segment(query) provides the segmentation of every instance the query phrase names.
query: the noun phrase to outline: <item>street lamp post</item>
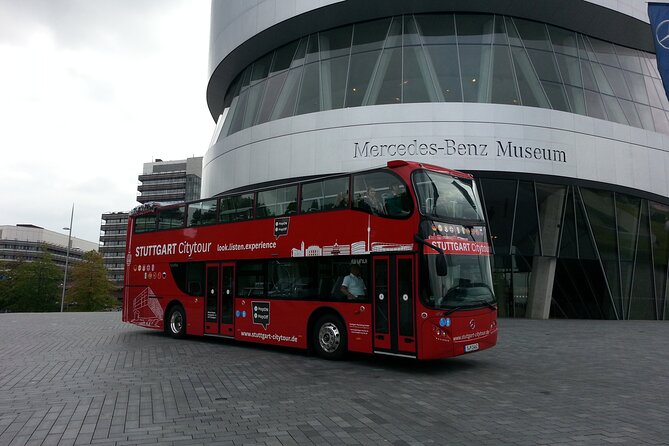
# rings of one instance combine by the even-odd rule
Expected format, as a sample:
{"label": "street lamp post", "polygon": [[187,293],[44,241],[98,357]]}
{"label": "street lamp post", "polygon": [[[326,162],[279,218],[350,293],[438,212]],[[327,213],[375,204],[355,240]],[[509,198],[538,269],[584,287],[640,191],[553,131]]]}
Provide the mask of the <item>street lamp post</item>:
{"label": "street lamp post", "polygon": [[64,276],[62,291],[60,310],[61,314],[63,312],[65,293],[67,277],[68,269],[69,259],[71,244],[71,240],[73,221],[74,207],[74,203],[72,206],[70,226],[62,229],[69,231],[68,238],[68,243],[66,251],[66,258]]}

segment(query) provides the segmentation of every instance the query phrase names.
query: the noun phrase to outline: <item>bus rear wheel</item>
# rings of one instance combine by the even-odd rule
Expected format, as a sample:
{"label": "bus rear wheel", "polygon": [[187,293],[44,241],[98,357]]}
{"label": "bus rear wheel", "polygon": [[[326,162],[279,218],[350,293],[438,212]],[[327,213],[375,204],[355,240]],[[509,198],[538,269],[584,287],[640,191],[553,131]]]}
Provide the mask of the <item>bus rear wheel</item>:
{"label": "bus rear wheel", "polygon": [[186,318],[184,309],[179,305],[175,305],[170,311],[167,320],[167,332],[174,338],[181,339],[185,337],[186,333]]}
{"label": "bus rear wheel", "polygon": [[345,327],[341,319],[333,315],[325,315],[318,319],[314,326],[313,335],[313,345],[318,355],[326,359],[339,359],[343,357],[347,350],[347,339]]}

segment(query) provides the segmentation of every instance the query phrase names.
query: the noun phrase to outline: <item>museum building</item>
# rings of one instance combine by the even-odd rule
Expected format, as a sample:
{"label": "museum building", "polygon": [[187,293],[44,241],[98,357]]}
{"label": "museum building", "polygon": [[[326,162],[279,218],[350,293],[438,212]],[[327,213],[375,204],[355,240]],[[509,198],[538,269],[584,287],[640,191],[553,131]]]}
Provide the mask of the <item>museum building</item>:
{"label": "museum building", "polygon": [[212,3],[207,103],[217,127],[203,161],[202,198],[256,183],[377,167],[395,159],[418,161],[474,173],[486,208],[494,256],[494,280],[500,316],[543,318],[634,319],[669,319],[668,286],[669,242],[669,105],[658,73],[645,3],[638,0],[445,1],[359,0],[234,0]]}

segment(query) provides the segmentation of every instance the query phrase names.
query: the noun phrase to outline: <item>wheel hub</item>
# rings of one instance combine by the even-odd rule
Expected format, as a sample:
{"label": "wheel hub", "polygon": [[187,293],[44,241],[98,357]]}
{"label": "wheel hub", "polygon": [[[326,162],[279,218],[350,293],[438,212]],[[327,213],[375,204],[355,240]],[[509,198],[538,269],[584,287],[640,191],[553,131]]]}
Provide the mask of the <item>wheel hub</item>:
{"label": "wheel hub", "polygon": [[319,331],[319,342],[321,347],[325,352],[330,353],[335,352],[338,348],[340,344],[341,340],[341,336],[338,327],[334,324],[329,322],[322,325]]}

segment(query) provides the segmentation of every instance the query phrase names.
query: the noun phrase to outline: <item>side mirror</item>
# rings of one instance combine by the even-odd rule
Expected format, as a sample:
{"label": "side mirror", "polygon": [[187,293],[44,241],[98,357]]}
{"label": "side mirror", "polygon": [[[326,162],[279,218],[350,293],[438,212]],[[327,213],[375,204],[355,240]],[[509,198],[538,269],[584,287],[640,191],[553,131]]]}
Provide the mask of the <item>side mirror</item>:
{"label": "side mirror", "polygon": [[445,255],[442,253],[437,255],[436,260],[436,269],[437,275],[443,277],[448,275],[448,270],[447,261]]}

